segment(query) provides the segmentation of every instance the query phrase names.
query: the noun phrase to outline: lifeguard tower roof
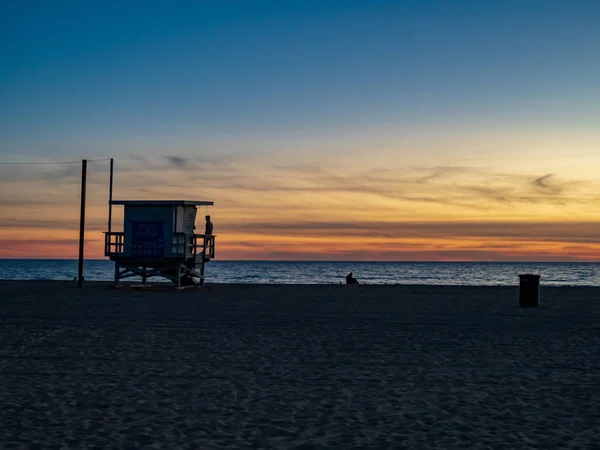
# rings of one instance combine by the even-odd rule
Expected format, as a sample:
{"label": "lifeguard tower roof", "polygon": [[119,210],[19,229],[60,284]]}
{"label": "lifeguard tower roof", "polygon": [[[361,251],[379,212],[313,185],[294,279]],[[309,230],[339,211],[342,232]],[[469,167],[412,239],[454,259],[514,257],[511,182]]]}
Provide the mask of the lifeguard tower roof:
{"label": "lifeguard tower roof", "polygon": [[137,206],[151,206],[149,205],[158,206],[213,206],[215,202],[209,201],[178,200],[112,200],[110,204],[114,205]]}

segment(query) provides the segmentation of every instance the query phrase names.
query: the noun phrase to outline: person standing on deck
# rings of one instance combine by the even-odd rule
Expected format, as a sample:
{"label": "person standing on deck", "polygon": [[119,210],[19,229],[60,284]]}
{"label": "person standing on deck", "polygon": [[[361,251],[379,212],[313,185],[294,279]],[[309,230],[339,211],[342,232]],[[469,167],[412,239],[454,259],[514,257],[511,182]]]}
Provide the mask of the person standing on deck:
{"label": "person standing on deck", "polygon": [[[203,237],[203,255],[206,255],[206,251],[210,255],[214,252],[214,238],[212,238],[213,230],[213,224],[211,220],[210,215],[205,216],[206,221],[205,230]],[[205,262],[210,260],[210,256],[206,256],[203,257]],[[211,244],[211,239],[212,241],[212,247]]]}
{"label": "person standing on deck", "polygon": [[208,236],[212,235],[213,233],[213,222],[212,224],[210,215],[206,215],[205,217],[206,221],[205,232],[204,234]]}

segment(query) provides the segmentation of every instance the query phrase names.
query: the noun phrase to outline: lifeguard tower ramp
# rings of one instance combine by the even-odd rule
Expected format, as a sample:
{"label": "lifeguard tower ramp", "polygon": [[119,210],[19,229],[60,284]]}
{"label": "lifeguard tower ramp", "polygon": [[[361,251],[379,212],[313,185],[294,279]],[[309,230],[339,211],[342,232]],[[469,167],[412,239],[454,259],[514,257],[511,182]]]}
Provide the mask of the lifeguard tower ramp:
{"label": "lifeguard tower ramp", "polygon": [[144,285],[150,277],[162,277],[171,281],[178,287],[199,285],[204,287],[205,275],[205,265],[215,257],[215,236],[194,233],[197,206],[213,206],[213,201],[163,200],[113,200],[109,204],[124,206],[123,231],[117,232],[109,231],[105,233],[105,255],[115,262],[114,282],[116,286],[123,279],[140,276]]}

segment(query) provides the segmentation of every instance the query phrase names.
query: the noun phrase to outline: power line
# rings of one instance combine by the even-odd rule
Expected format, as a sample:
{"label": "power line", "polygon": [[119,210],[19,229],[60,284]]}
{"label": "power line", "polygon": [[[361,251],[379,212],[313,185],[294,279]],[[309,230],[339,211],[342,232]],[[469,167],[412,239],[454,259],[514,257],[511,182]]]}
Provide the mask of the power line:
{"label": "power line", "polygon": [[[82,160],[72,161],[50,162],[0,162],[0,165],[58,165],[77,164],[81,164]],[[95,162],[108,161],[112,158],[104,158],[102,159],[88,160],[87,159],[88,163]]]}

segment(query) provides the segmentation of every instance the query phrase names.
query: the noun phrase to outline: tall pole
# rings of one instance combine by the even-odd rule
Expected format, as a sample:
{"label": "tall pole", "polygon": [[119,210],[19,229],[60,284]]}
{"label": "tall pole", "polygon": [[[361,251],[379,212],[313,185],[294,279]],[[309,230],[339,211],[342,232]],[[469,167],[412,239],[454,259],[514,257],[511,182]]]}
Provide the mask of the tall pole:
{"label": "tall pole", "polygon": [[112,211],[113,189],[113,181],[114,165],[114,161],[112,157],[110,160],[110,170],[109,193],[109,202],[108,225],[108,231],[109,235],[111,233],[112,223]]}
{"label": "tall pole", "polygon": [[80,223],[79,246],[78,282],[78,286],[80,289],[83,285],[83,271],[84,249],[85,216],[86,196],[86,188],[87,166],[87,160],[83,158],[82,163],[81,193]]}

